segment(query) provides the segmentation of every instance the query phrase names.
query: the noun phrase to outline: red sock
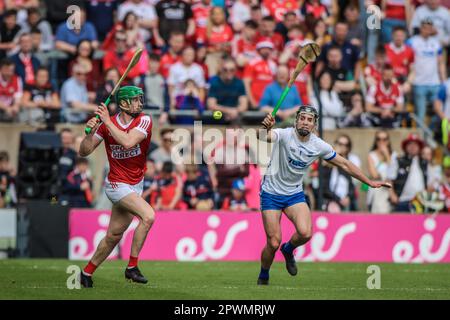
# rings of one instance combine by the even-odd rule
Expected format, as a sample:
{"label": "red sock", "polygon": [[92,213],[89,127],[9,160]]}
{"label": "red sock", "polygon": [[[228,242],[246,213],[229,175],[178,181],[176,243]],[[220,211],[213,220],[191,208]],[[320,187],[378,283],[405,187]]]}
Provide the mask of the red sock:
{"label": "red sock", "polygon": [[138,261],[138,257],[134,257],[130,255],[129,262],[127,268],[133,268],[137,266]]}
{"label": "red sock", "polygon": [[93,261],[89,261],[89,262],[83,270],[83,272],[87,275],[92,275],[95,271],[97,267],[96,265],[91,262]]}

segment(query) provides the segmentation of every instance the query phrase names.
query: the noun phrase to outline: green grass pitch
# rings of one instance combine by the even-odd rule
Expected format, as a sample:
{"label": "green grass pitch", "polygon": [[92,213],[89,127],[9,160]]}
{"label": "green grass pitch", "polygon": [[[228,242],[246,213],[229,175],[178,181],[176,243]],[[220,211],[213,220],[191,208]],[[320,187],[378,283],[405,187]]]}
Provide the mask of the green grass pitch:
{"label": "green grass pitch", "polygon": [[66,285],[67,277],[66,268],[73,264],[83,267],[86,262],[76,262],[65,260],[46,260],[23,259],[19,260],[0,260],[0,299],[191,299],[195,300],[216,299],[248,299],[252,300],[273,299],[450,299],[450,266],[446,264],[377,264],[381,270],[381,289],[368,290],[366,284],[368,276],[367,267],[371,264],[345,263],[298,263],[299,273],[295,278],[286,273],[284,263],[275,263],[271,270],[271,285],[262,287],[256,286],[256,281],[259,270],[259,262],[178,262],[144,261],[140,262],[140,269],[149,280],[147,286],[126,282],[123,273],[126,261],[106,261],[94,274],[94,289],[69,290]]}

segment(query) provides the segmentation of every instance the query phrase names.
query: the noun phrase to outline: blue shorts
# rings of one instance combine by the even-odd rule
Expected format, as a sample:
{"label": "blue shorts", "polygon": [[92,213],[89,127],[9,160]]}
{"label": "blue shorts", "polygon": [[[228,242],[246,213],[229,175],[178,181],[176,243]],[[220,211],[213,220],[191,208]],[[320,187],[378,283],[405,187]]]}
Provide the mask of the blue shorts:
{"label": "blue shorts", "polygon": [[260,195],[260,203],[261,211],[268,210],[282,210],[298,203],[306,203],[305,195],[304,195],[303,191],[292,195],[274,195],[261,190]]}

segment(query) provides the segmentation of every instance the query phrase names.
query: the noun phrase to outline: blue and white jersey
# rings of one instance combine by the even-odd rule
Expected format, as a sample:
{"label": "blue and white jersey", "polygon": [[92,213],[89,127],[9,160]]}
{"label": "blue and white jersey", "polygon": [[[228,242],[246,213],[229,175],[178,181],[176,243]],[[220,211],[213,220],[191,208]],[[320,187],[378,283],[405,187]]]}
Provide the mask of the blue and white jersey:
{"label": "blue and white jersey", "polygon": [[282,129],[273,129],[274,137],[272,153],[270,162],[261,185],[261,189],[268,193],[276,195],[291,195],[303,191],[303,177],[307,172],[310,165],[319,157],[328,160],[332,160],[337,154],[330,145],[314,134],[310,134],[309,140],[305,142],[300,141],[294,127]]}
{"label": "blue and white jersey", "polygon": [[430,37],[426,39],[419,35],[415,35],[406,42],[414,51],[414,63],[413,67],[415,72],[414,85],[439,85],[440,81],[438,63],[438,57],[442,55],[443,52],[442,47],[437,37]]}

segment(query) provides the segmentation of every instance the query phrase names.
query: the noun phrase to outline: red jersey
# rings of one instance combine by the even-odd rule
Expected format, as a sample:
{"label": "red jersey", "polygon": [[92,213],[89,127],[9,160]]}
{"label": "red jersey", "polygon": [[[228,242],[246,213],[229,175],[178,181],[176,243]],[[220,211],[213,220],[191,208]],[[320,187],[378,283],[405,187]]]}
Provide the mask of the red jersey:
{"label": "red jersey", "polygon": [[[103,69],[106,70],[110,68],[114,67],[118,69],[120,74],[124,73],[135,52],[132,48],[131,50],[126,51],[123,55],[119,57],[115,51],[108,51],[103,58]],[[140,66],[138,62],[130,71],[127,76],[128,79],[133,79],[141,74]],[[140,58],[143,59],[143,57]]]}
{"label": "red jersey", "polygon": [[169,70],[172,65],[180,61],[181,60],[181,56],[179,55],[173,56],[170,52],[166,52],[162,57],[161,56],[159,73],[161,74],[163,78],[167,79],[169,75]]}
{"label": "red jersey", "polygon": [[259,103],[259,101],[262,96],[265,87],[273,81],[277,66],[275,62],[271,60],[264,60],[259,57],[254,59],[247,64],[245,68],[243,78],[251,78],[251,92],[253,96],[257,103]]}
{"label": "red jersey", "polygon": [[276,56],[278,51],[280,54],[283,50],[285,42],[283,37],[281,34],[274,32],[272,36],[268,37],[269,36],[264,36],[258,33],[257,37],[256,38],[256,43],[260,42],[261,41],[271,41],[274,45],[274,53]]}
{"label": "red jersey", "polygon": [[326,6],[320,3],[315,3],[305,2],[303,7],[302,9],[302,13],[306,18],[307,14],[312,16],[316,19],[325,19],[327,18],[329,14],[327,9]]}
{"label": "red jersey", "polygon": [[385,17],[386,18],[393,19],[406,20],[406,17],[405,0],[386,0]]}
{"label": "red jersey", "polygon": [[244,37],[239,36],[235,36],[232,43],[232,56],[235,57],[242,54],[243,55],[249,60],[258,57],[258,55],[256,49],[256,42],[254,41],[248,41],[243,38]]}
{"label": "red jersey", "polygon": [[398,104],[403,104],[404,100],[403,95],[399,87],[398,83],[391,83],[390,89],[386,89],[382,81],[380,81],[374,86],[370,87],[366,98],[367,102],[371,103],[378,107],[385,109],[390,109],[394,108]]}
{"label": "red jersey", "polygon": [[210,12],[212,8],[212,6],[210,5],[204,5],[202,2],[192,5],[193,19],[194,17],[196,28],[206,28],[207,23]]}
{"label": "red jersey", "polygon": [[22,83],[21,79],[17,75],[13,75],[9,82],[7,82],[0,76],[0,101],[9,106],[13,104],[14,100],[19,98],[22,94]]}
{"label": "red jersey", "polygon": [[376,80],[377,84],[380,80],[381,82],[381,68],[377,68],[374,64],[371,64],[367,65],[364,71],[365,77],[370,77]]}
{"label": "red jersey", "polygon": [[[308,82],[311,75],[312,69],[311,64],[308,64],[297,77],[294,83],[296,86],[303,104],[309,104],[309,99],[307,87],[308,87]],[[298,50],[294,51],[294,55],[288,60],[287,65],[291,74],[295,69],[297,65],[298,61]],[[301,39],[296,40],[292,40],[287,43],[285,47],[305,45],[305,42]]]}
{"label": "red jersey", "polygon": [[207,30],[204,28],[198,30],[196,34],[197,40],[196,38],[197,43],[205,43],[209,47],[214,47],[219,44],[230,42],[233,38],[233,31],[230,26],[226,24],[219,27],[212,27],[210,35],[208,39],[207,34]]}
{"label": "red jersey", "polygon": [[410,67],[414,61],[414,52],[412,48],[408,46],[404,45],[398,49],[391,43],[385,45],[386,56],[388,61],[393,67],[394,73],[398,77],[406,78],[409,73]]}
{"label": "red jersey", "polygon": [[294,0],[264,0],[263,3],[264,6],[272,17],[274,17],[277,22],[279,22],[283,21],[284,15],[286,12],[291,11],[297,11],[299,8],[298,1]]}
{"label": "red jersey", "polygon": [[94,135],[98,138],[104,140],[110,169],[108,176],[109,182],[120,182],[134,185],[138,183],[144,178],[144,174],[146,170],[146,160],[151,138],[152,120],[150,116],[142,113],[126,125],[122,123],[119,117],[120,113],[111,117],[113,124],[122,131],[129,133],[133,128],[145,134],[145,138],[138,144],[128,149],[126,149],[114,139],[105,125],[101,124]]}

